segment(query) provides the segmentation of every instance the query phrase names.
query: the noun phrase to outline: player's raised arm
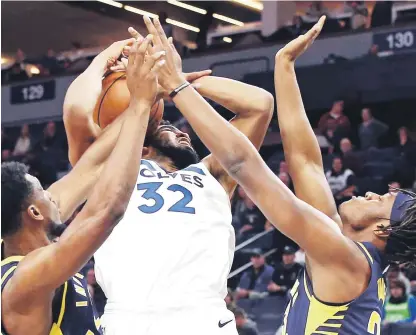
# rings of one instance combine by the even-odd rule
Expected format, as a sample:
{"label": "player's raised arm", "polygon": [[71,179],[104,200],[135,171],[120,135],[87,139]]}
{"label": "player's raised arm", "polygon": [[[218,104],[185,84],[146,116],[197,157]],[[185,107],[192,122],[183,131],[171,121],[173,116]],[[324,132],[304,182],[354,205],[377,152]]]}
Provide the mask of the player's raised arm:
{"label": "player's raised arm", "polygon": [[126,112],[119,115],[116,120],[104,129],[99,135],[97,139],[87,150],[82,156],[79,161],[71,171],[65,176],[51,185],[48,190],[51,194],[52,198],[58,205],[60,212],[61,221],[66,222],[79,205],[85,202],[91,193],[101,173],[105,163],[114,148],[120,133],[123,124],[127,118],[130,118],[130,113]]}
{"label": "player's raised arm", "polygon": [[[227,108],[237,115],[229,122],[247,136],[258,150],[262,144],[272,116],[274,107],[274,100],[271,94],[260,88],[233,80],[224,78],[210,76],[206,76],[196,80],[192,83],[198,88],[198,92],[203,96],[212,100]],[[162,27],[158,19],[154,19],[153,24],[147,16],[144,20],[150,34],[151,33],[156,36],[155,43],[160,45],[161,48],[168,49],[172,52],[172,64],[182,73],[180,57],[176,51],[171,38],[167,39]],[[214,155],[208,155],[203,161],[211,172],[219,181],[223,186],[229,195],[232,196],[236,183],[223,168]],[[183,76],[184,80],[188,78]]]}
{"label": "player's raised arm", "polygon": [[[263,161],[253,144],[235,127],[223,119],[195,89],[187,84],[180,71],[174,64],[171,49],[167,49],[166,60],[166,65],[160,72],[159,77],[161,84],[166,89],[174,92],[173,102],[185,117],[203,142],[218,160],[225,170],[240,184],[244,187],[250,197],[259,207],[266,216],[278,229],[295,241],[308,252],[310,257],[325,265],[334,265],[341,262],[350,265],[349,269],[353,269],[357,266],[356,255],[361,260],[361,253],[356,248],[341,232],[330,218],[299,199],[279,180]],[[337,253],[340,257],[333,257],[333,253]],[[327,241],[323,246],[322,241]]]}
{"label": "player's raised arm", "polygon": [[[201,78],[195,82],[198,92],[204,97],[214,101],[236,114],[236,116],[229,122],[244,134],[252,143],[257,150],[261,147],[272,117],[274,108],[274,99],[272,95],[266,91],[260,88],[230,79],[211,76]],[[219,181],[223,186],[231,197],[235,188],[236,184],[235,180],[231,178],[218,161],[215,156],[211,154],[202,160],[211,172]]]}
{"label": "player's raised arm", "polygon": [[340,226],[341,222],[331,190],[325,176],[320,148],[318,142],[306,115],[294,68],[295,61],[313,42],[320,32],[326,17],[322,17],[316,25],[304,35],[300,36],[288,44],[277,53],[276,58],[274,78],[275,84],[279,126],[282,139],[285,156],[297,196],[330,217]]}
{"label": "player's raised arm", "polygon": [[36,250],[26,256],[19,264],[13,277],[7,284],[3,291],[3,298],[6,293],[8,303],[16,310],[23,313],[32,307],[44,304],[50,297],[54,290],[80,269],[109,235],[124,213],[136,183],[149,116],[150,110],[155,98],[157,89],[157,72],[163,64],[159,59],[164,53],[155,54],[144,61],[146,51],[151,39],[151,35],[141,43],[136,42],[131,51],[129,58],[129,65],[127,71],[127,84],[132,97],[129,108],[124,112],[128,115],[123,123],[117,142],[105,165],[98,181],[91,195],[83,209],[60,238],[58,242]]}
{"label": "player's raised arm", "polygon": [[92,116],[93,111],[102,90],[102,79],[109,66],[119,57],[125,47],[132,44],[135,39],[131,38],[126,40],[116,42],[100,53],[95,58],[86,70],[73,81],[67,91],[65,98],[63,109],[63,118],[67,136],[69,149],[69,160],[73,167],[83,154],[93,142],[99,134],[101,130],[93,121]]}

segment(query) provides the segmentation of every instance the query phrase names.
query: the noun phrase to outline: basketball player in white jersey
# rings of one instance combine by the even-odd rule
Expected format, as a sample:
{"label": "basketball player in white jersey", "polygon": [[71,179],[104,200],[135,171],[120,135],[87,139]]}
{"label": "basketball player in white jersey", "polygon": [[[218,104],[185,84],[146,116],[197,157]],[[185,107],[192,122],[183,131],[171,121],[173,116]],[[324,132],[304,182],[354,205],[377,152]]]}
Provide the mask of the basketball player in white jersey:
{"label": "basketball player in white jersey", "polygon": [[[107,241],[95,255],[97,279],[108,299],[103,321],[107,334],[149,334],[153,335],[170,334],[192,335],[237,334],[233,314],[226,309],[224,299],[227,293],[227,276],[231,268],[235,245],[234,229],[231,225],[231,212],[229,199],[232,195],[236,185],[212,154],[199,161],[188,135],[167,123],[162,123],[155,134],[145,139],[142,162],[137,181],[137,190],[133,194],[124,217]],[[200,94],[224,106],[237,115],[229,122],[248,137],[257,149],[261,146],[272,115],[274,104],[272,95],[261,89],[232,80],[213,77],[203,77],[193,83],[198,85]],[[71,131],[76,123],[87,136],[92,113],[80,103],[66,99],[65,121],[69,139],[75,139]],[[146,17],[145,22],[154,39],[155,47],[164,48],[162,41],[165,37],[159,21],[155,21],[156,29]],[[87,92],[90,80],[74,82],[72,90]],[[75,152],[87,142],[82,137],[69,142],[71,152]],[[163,86],[172,97],[180,90],[173,82],[165,82]],[[182,75],[180,57],[176,52],[170,60]],[[78,122],[82,116],[90,122]],[[224,151],[229,150],[224,143]]]}

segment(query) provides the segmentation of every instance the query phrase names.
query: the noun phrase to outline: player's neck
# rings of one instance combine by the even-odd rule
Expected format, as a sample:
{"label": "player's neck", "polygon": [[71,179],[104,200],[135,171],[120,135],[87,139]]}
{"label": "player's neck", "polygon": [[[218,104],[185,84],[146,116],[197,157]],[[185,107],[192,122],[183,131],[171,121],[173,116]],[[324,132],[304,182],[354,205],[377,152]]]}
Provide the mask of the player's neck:
{"label": "player's neck", "polygon": [[365,229],[358,231],[353,229],[347,225],[343,225],[343,234],[347,237],[353,241],[358,242],[368,242],[372,243],[375,247],[381,251],[384,251],[385,247],[385,243],[386,242],[381,239],[376,237],[372,229]]}
{"label": "player's neck", "polygon": [[162,155],[152,148],[147,155],[143,156],[143,159],[151,160],[155,162],[166,171],[171,172],[177,171],[178,169],[170,158],[167,157]]}
{"label": "player's neck", "polygon": [[3,239],[4,245],[4,250],[3,248],[5,258],[12,256],[24,256],[33,251],[37,249],[48,245],[51,243],[47,236],[45,232],[41,231],[33,231],[25,229],[20,229],[22,230],[11,236],[6,237]]}

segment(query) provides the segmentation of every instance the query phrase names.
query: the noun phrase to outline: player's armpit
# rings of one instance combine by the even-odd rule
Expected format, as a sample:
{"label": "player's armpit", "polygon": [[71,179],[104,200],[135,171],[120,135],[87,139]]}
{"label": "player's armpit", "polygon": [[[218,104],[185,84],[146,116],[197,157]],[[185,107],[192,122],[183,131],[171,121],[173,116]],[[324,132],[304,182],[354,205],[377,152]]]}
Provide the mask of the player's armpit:
{"label": "player's armpit", "polygon": [[360,265],[367,266],[366,260],[358,249],[348,238],[344,236],[339,228],[330,218],[298,198],[281,182],[262,160],[258,153],[252,152],[232,175],[256,204],[271,223],[284,234],[295,241],[306,253],[313,260],[324,266],[341,266],[355,272]]}
{"label": "player's armpit", "polygon": [[[201,78],[195,81],[198,86],[198,92],[204,97],[214,101],[228,109],[237,115],[229,122],[235,127],[243,133],[252,143],[258,150],[262,144],[272,116],[274,108],[274,100],[271,94],[260,88],[230,79],[211,76]],[[236,184],[213,155],[208,155],[203,161],[213,175],[222,185],[231,198],[234,191]]]}

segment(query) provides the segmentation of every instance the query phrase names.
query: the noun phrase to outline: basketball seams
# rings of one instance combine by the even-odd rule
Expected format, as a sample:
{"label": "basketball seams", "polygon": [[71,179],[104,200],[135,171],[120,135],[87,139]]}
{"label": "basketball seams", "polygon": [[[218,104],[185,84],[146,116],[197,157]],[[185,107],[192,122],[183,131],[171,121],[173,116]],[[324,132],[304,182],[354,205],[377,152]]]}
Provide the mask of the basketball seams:
{"label": "basketball seams", "polygon": [[102,97],[100,101],[100,102],[97,114],[97,123],[100,128],[101,128],[100,122],[100,118],[101,108],[105,98],[107,94],[111,88],[116,82],[124,77],[126,77],[126,75],[125,73],[115,79],[113,81],[108,87]]}

